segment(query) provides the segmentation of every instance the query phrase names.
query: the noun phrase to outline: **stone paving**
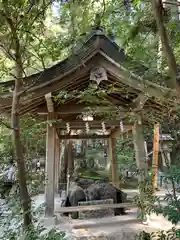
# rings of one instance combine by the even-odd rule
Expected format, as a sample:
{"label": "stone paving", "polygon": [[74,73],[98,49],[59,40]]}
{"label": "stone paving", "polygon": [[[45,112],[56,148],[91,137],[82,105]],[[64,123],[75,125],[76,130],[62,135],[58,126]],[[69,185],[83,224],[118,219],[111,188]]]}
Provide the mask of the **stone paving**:
{"label": "stone paving", "polygon": [[[137,209],[135,208],[129,211],[127,215],[123,216],[117,216],[109,217],[101,219],[95,218],[97,219],[81,220],[74,220],[66,217],[58,216],[58,223],[57,228],[62,230],[62,231],[66,230],[68,233],[69,239],[73,240],[90,240],[90,239],[94,240],[98,239],[99,240],[129,240],[134,239],[136,234],[143,230],[150,232],[160,230],[170,230],[173,226],[169,221],[162,216],[157,216],[154,214],[148,217],[147,225],[141,224],[137,218]],[[139,190],[123,190],[128,194],[129,198],[133,198],[133,197]],[[59,196],[55,196],[55,209],[58,210],[61,202]],[[162,200],[165,195],[165,191],[162,189],[156,193]],[[39,195],[36,199],[37,203],[39,200],[39,203],[44,201],[44,195]]]}
{"label": "stone paving", "polygon": [[[82,220],[74,220],[67,217],[57,216],[57,224],[56,226],[60,230],[68,232],[68,239],[71,240],[97,240],[95,239],[102,240],[129,240],[134,239],[134,236],[139,232],[143,230],[150,231],[155,231],[161,229],[167,230],[173,227],[171,223],[166,219],[162,216],[157,216],[152,214],[148,219],[148,225],[144,225],[140,223],[137,219],[137,209],[135,208],[129,211],[127,215],[123,216],[116,216],[99,219],[98,218],[94,219]],[[33,198],[35,205],[39,206],[44,203],[44,196],[45,195],[41,194]],[[55,211],[57,211],[61,204],[61,200],[58,194],[55,198]],[[129,198],[133,198],[133,196],[139,191],[135,190],[123,190],[128,194]],[[157,195],[163,198],[165,194],[164,190],[157,191]],[[48,224],[48,228],[56,227],[55,225]]]}

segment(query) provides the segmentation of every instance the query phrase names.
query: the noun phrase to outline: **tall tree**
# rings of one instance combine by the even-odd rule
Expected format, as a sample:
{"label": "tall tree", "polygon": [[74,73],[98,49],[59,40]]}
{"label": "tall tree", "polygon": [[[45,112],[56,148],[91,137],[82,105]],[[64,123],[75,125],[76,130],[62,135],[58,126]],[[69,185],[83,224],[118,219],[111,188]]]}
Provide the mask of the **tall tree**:
{"label": "tall tree", "polygon": [[14,79],[14,85],[12,107],[11,115],[12,125],[13,144],[17,163],[21,202],[23,211],[24,221],[24,227],[27,228],[32,224],[31,213],[31,202],[29,194],[27,189],[26,178],[25,163],[22,149],[23,149],[21,140],[20,125],[20,117],[18,113],[19,106],[21,97],[20,90],[23,83],[23,78],[25,75],[26,65],[29,61],[29,54],[28,50],[31,46],[31,44],[34,40],[33,36],[36,36],[37,30],[43,27],[43,20],[47,9],[51,2],[42,1],[44,2],[42,4],[41,1],[24,1],[22,0],[14,2],[6,0],[0,0],[0,17],[1,25],[0,29],[1,39],[1,43],[0,45],[6,57],[10,59],[13,63],[14,67],[14,71],[13,75]]}
{"label": "tall tree", "polygon": [[156,21],[157,27],[161,41],[162,45],[162,50],[166,59],[169,70],[169,75],[171,80],[170,85],[171,87],[176,89],[180,87],[180,83],[177,80],[178,71],[177,66],[176,59],[172,49],[168,35],[168,32],[165,25],[165,18],[167,15],[168,14],[166,10],[163,5],[163,1],[161,0],[151,0],[152,6],[152,10]]}

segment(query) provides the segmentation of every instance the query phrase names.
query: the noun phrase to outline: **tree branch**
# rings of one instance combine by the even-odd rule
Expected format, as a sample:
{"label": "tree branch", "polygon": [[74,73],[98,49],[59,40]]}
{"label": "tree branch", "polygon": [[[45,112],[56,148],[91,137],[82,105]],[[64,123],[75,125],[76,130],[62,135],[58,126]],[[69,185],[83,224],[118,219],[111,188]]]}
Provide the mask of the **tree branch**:
{"label": "tree branch", "polygon": [[8,125],[10,124],[4,122],[2,118],[0,118],[0,125],[2,125],[9,129],[13,130],[14,129],[10,126],[12,125]]}

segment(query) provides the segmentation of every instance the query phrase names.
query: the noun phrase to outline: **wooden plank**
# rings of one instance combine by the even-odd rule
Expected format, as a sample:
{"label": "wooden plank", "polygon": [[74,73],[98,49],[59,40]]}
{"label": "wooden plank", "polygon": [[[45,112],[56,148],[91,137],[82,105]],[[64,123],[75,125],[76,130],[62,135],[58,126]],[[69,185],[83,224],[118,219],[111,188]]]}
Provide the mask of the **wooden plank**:
{"label": "wooden plank", "polygon": [[[59,115],[76,114],[91,112],[99,113],[110,112],[108,111],[115,113],[117,112],[119,115],[124,114],[129,112],[129,110],[128,108],[126,109],[122,107],[117,105],[111,106],[93,106],[79,105],[75,103],[73,104],[64,104],[64,106],[58,107],[56,107],[56,113]],[[37,113],[40,115],[47,115],[48,113],[46,108],[45,108],[39,107],[41,108],[37,108]]]}
{"label": "wooden plank", "polygon": [[74,140],[83,139],[108,139],[109,137],[109,135],[89,135],[85,134],[75,135],[59,135],[61,134],[58,135],[61,140],[70,139]]}
{"label": "wooden plank", "polygon": [[158,162],[159,146],[159,123],[158,123],[154,125],[154,133],[153,148],[153,159],[152,163],[153,173],[153,186],[155,190],[158,186]]}
{"label": "wooden plank", "polygon": [[92,211],[104,209],[110,208],[114,209],[119,208],[123,208],[136,207],[136,205],[131,203],[117,203],[115,204],[104,204],[94,205],[82,206],[68,207],[64,207],[60,208],[57,210],[55,210],[55,213],[64,213],[73,212]]}

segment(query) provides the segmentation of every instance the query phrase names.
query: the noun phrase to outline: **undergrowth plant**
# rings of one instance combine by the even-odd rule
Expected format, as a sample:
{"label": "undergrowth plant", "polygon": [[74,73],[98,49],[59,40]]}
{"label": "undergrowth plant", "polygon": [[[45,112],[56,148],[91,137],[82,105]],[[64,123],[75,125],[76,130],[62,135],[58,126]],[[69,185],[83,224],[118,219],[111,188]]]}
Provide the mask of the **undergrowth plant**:
{"label": "undergrowth plant", "polygon": [[67,235],[63,232],[55,228],[46,228],[40,224],[39,219],[43,216],[44,210],[44,205],[42,204],[37,205],[33,200],[32,203],[31,213],[33,217],[33,226],[24,232],[23,225],[23,220],[22,215],[23,213],[21,208],[19,195],[14,192],[11,193],[11,194],[1,206],[0,232],[1,234],[0,236],[0,240],[65,240]]}
{"label": "undergrowth plant", "polygon": [[142,222],[146,220],[146,216],[154,212],[157,213],[159,212],[161,208],[160,201],[159,197],[158,197],[153,194],[154,192],[152,181],[152,176],[151,174],[147,174],[143,171],[139,171],[138,174],[138,178],[140,179],[138,184],[139,192],[134,198],[134,202],[138,208],[139,212],[138,217]]}
{"label": "undergrowth plant", "polygon": [[[180,193],[180,169],[176,166],[170,165],[172,166],[167,166],[163,179],[163,184],[164,182],[167,192],[164,198],[166,205],[161,205],[160,198],[154,195],[153,187],[152,182],[152,177],[148,177],[141,182],[139,182],[139,186],[140,194],[136,195],[134,199],[135,202],[138,207],[140,213],[138,217],[142,220],[144,220],[145,216],[154,213],[158,215],[161,214],[169,220],[175,226],[167,231],[163,230],[156,231],[152,233],[149,233],[144,231],[137,235],[136,238],[138,240],[171,240],[180,239],[180,232],[177,228],[177,224],[179,223],[180,219],[180,197],[178,197],[178,193]],[[141,197],[143,193],[143,198]]]}

